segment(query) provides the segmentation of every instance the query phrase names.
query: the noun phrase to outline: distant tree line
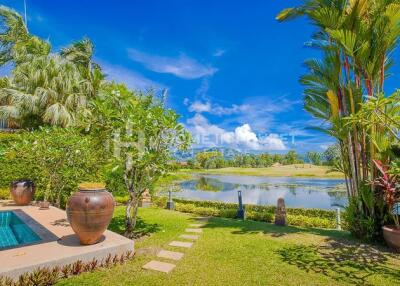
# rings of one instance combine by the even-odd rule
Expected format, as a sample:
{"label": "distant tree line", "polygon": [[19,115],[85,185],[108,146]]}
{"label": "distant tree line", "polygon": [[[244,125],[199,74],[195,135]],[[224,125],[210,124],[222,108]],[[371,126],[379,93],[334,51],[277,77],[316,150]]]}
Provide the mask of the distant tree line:
{"label": "distant tree line", "polygon": [[269,167],[277,163],[282,165],[301,164],[307,162],[316,165],[322,165],[335,166],[340,159],[339,150],[336,145],[332,145],[323,152],[308,152],[304,157],[299,155],[296,151],[292,150],[289,151],[285,154],[271,154],[267,153],[257,154],[238,154],[229,159],[224,158],[223,152],[217,151],[206,151],[197,153],[193,159],[187,161],[187,166],[190,168],[194,168],[215,169],[229,167],[239,167],[256,168]]}

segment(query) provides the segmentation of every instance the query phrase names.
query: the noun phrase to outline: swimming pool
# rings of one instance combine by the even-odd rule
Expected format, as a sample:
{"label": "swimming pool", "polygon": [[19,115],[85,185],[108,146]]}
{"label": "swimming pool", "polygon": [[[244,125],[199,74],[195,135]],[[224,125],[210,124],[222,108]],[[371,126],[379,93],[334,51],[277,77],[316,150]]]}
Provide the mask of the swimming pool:
{"label": "swimming pool", "polygon": [[0,211],[0,250],[7,248],[15,247],[20,245],[32,243],[40,240],[40,237],[29,228],[14,212],[10,211]]}

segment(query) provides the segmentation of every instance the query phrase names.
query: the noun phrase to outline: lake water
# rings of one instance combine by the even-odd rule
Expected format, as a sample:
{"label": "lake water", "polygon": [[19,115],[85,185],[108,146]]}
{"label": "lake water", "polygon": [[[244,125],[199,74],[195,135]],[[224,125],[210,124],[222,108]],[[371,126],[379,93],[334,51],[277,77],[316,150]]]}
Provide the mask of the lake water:
{"label": "lake water", "polygon": [[238,203],[238,190],[242,191],[243,200],[244,204],[267,205],[276,205],[277,199],[283,196],[287,207],[316,208],[325,209],[333,209],[339,207],[344,207],[347,203],[347,198],[344,186],[344,180],[340,179],[325,179],[303,178],[243,176],[227,175],[195,175],[194,179],[181,182],[180,185],[181,191],[175,192],[173,196],[179,198],[194,200],[202,200],[219,201],[233,203]]}

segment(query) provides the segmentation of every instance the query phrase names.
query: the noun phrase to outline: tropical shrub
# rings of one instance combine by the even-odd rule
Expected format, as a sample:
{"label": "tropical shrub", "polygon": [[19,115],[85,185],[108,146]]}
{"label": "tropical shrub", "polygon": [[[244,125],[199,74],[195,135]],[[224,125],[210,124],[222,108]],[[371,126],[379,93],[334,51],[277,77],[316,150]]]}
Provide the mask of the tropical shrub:
{"label": "tropical shrub", "polygon": [[88,129],[93,135],[109,145],[112,150],[109,157],[113,172],[117,172],[120,179],[114,180],[117,184],[123,180],[126,192],[129,196],[126,206],[127,207],[125,220],[126,236],[130,237],[134,236],[134,231],[138,205],[143,193],[147,190],[151,190],[156,182],[169,171],[173,149],[185,149],[191,142],[190,135],[178,121],[179,116],[172,110],[165,107],[165,95],[158,97],[152,92],[143,93],[129,90],[123,85],[109,84],[103,90],[99,97],[93,100],[90,114],[87,118]]}
{"label": "tropical shrub", "polygon": [[103,163],[102,160],[102,148],[98,148],[90,136],[83,135],[74,129],[58,128],[43,128],[38,131],[18,133],[19,138],[5,150],[1,158],[2,162],[1,166],[9,166],[9,168],[5,167],[0,174],[0,181],[9,184],[13,180],[23,177],[32,179],[37,184],[37,198],[43,198],[60,207],[64,206],[67,198],[76,190],[79,183],[83,181],[95,181],[102,180],[101,168]]}
{"label": "tropical shrub", "polygon": [[372,182],[376,180],[379,172],[372,161],[380,160],[386,165],[391,164],[390,145],[399,141],[400,121],[399,92],[389,96],[384,95],[385,81],[388,76],[388,72],[393,63],[393,51],[397,45],[400,32],[400,3],[395,0],[384,0],[370,1],[366,0],[352,1],[332,0],[334,1],[304,0],[299,6],[282,10],[276,19],[280,21],[288,20],[301,16],[307,17],[317,30],[313,35],[311,45],[322,51],[322,58],[307,60],[305,64],[308,71],[300,80],[305,87],[304,105],[306,110],[315,117],[324,121],[324,128],[318,127],[314,128],[336,138],[340,150],[340,161],[334,168],[344,173],[350,204],[348,214],[355,235],[379,241],[381,237],[377,232],[389,210],[382,208],[382,194],[376,192]]}
{"label": "tropical shrub", "polygon": [[13,10],[0,5],[0,23],[2,27],[0,34],[0,66],[10,63],[14,64],[11,75],[0,79],[0,118],[8,121],[14,127],[34,129],[44,125],[53,125],[66,127],[76,125],[81,115],[87,112],[86,108],[90,99],[96,97],[105,77],[99,66],[92,61],[93,55],[93,45],[88,39],[84,39],[65,48],[59,54],[51,53],[50,43],[30,34],[22,16]]}
{"label": "tropical shrub", "polygon": [[10,189],[8,188],[0,188],[0,200],[5,200],[10,199]]}
{"label": "tropical shrub", "polygon": [[133,258],[133,251],[127,251],[126,253],[111,255],[111,254],[100,260],[94,258],[90,261],[84,262],[81,260],[77,260],[76,262],[59,267],[60,266],[50,267],[40,267],[31,272],[27,272],[20,275],[16,281],[8,277],[0,276],[0,285],[9,286],[50,286],[55,284],[62,279],[78,275],[85,272],[92,272],[100,268],[109,268],[116,265],[121,265]]}
{"label": "tropical shrub", "polygon": [[[336,212],[328,210],[316,209],[286,208],[288,224],[303,227],[310,227],[327,228],[331,229],[336,228]],[[205,216],[211,216],[231,218],[236,218],[237,214],[238,204],[209,201],[195,201],[179,199],[173,199],[175,203],[175,210],[188,213],[192,213]],[[276,206],[245,205],[246,219],[258,221],[263,221],[272,223],[274,221]],[[166,208],[167,199],[166,197],[158,196],[153,196],[152,201],[155,205],[162,208]],[[343,223],[342,227],[347,228],[347,223]]]}
{"label": "tropical shrub", "polygon": [[389,213],[391,215],[396,227],[396,228],[400,228],[399,215],[399,211],[397,208],[396,203],[400,203],[400,183],[398,179],[397,174],[390,174],[390,171],[388,167],[383,165],[381,161],[373,160],[376,166],[380,173],[380,176],[374,181],[374,185],[381,191]]}

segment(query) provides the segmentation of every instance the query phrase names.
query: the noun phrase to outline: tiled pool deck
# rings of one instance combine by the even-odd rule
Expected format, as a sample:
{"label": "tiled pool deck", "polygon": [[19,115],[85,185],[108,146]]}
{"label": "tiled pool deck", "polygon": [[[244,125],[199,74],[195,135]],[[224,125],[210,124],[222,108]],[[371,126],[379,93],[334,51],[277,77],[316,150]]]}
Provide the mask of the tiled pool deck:
{"label": "tiled pool deck", "polygon": [[100,260],[110,254],[121,254],[129,250],[134,250],[134,242],[122,236],[110,231],[106,231],[102,240],[95,245],[85,246],[80,245],[79,241],[69,225],[67,220],[65,211],[52,207],[48,210],[41,210],[36,206],[17,206],[9,201],[0,201],[0,211],[11,210],[42,239],[38,242],[9,249],[0,250],[0,275],[8,276],[12,278],[16,278],[21,274],[25,272],[31,271],[39,267],[60,266],[74,262],[78,260],[89,261],[95,258]]}

